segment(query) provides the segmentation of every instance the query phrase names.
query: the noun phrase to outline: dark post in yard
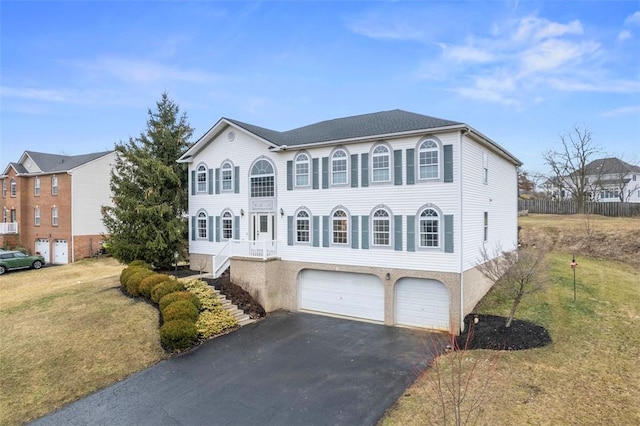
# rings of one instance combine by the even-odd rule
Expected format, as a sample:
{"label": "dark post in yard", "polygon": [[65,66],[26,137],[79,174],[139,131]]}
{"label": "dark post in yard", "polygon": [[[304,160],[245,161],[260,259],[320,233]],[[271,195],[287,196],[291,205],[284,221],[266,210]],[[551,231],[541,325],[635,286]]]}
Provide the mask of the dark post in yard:
{"label": "dark post in yard", "polygon": [[178,276],[177,271],[178,264],[179,252],[176,251],[174,254],[175,270],[174,274],[176,277]]}
{"label": "dark post in yard", "polygon": [[575,254],[574,254],[571,261],[570,265],[573,270],[573,278],[574,298],[574,303],[576,300],[576,269],[578,265],[575,259]]}

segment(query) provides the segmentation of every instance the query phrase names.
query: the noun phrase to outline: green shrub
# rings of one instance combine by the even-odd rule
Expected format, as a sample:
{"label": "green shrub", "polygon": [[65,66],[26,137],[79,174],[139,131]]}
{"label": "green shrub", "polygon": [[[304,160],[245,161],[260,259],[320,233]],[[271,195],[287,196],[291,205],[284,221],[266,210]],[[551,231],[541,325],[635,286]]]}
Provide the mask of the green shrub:
{"label": "green shrub", "polygon": [[159,308],[161,312],[170,304],[176,301],[181,300],[185,300],[189,301],[194,304],[199,311],[203,308],[200,301],[195,295],[188,291],[178,291],[166,295],[162,297],[159,301]]}
{"label": "green shrub", "polygon": [[201,312],[196,323],[197,330],[201,337],[206,338],[220,334],[235,327],[237,324],[237,319],[231,315],[228,311],[223,308],[218,308],[212,311],[205,311]]}
{"label": "green shrub", "polygon": [[176,279],[170,279],[170,280],[162,282],[156,285],[151,291],[151,299],[154,303],[158,304],[160,299],[166,295],[175,292],[180,291],[184,291],[185,289],[184,285]]}
{"label": "green shrub", "polygon": [[201,306],[201,310],[213,310],[216,308],[222,306],[216,294],[213,290],[205,281],[197,280],[189,280],[184,284],[187,290],[192,293],[200,300]]}
{"label": "green shrub", "polygon": [[134,260],[127,265],[130,267],[142,267],[148,269],[152,269],[151,265],[142,260]]}
{"label": "green shrub", "polygon": [[127,280],[125,286],[127,293],[134,297],[140,295],[139,289],[139,285],[142,280],[147,277],[155,273],[145,268],[141,268],[134,272]]}
{"label": "green shrub", "polygon": [[161,311],[163,319],[163,321],[168,322],[175,320],[185,319],[194,322],[198,319],[199,311],[194,304],[187,300],[179,300],[172,303],[165,307],[165,309]]}
{"label": "green shrub", "polygon": [[160,329],[160,337],[162,345],[166,348],[172,350],[177,350],[186,349],[192,346],[197,341],[198,335],[198,331],[193,321],[185,320],[172,320],[164,323]]}
{"label": "green shrub", "polygon": [[150,299],[152,289],[157,285],[162,282],[171,280],[173,278],[165,274],[155,273],[146,277],[140,282],[138,288],[138,292],[143,296]]}

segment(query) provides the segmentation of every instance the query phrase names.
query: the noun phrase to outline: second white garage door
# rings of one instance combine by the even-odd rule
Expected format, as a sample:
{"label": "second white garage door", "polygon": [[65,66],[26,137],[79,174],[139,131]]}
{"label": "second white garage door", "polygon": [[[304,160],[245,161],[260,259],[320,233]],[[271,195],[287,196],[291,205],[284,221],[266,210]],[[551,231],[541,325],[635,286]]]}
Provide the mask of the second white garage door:
{"label": "second white garage door", "polygon": [[395,290],[395,308],[396,324],[408,326],[449,330],[449,293],[447,288],[440,282],[435,280],[412,278],[402,278],[396,283]]}
{"label": "second white garage door", "polygon": [[344,272],[313,270],[304,270],[299,273],[298,288],[299,306],[301,310],[307,310],[380,322],[384,322],[384,288],[379,278],[373,275]]}
{"label": "second white garage door", "polygon": [[59,264],[68,264],[68,244],[67,240],[54,240],[54,263]]}

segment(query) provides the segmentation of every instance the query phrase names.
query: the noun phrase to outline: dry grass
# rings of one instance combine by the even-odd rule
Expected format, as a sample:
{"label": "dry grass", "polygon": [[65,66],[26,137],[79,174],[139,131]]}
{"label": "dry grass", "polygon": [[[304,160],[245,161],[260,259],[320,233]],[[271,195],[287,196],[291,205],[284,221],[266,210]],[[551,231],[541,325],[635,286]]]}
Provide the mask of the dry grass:
{"label": "dry grass", "polygon": [[118,276],[124,266],[109,258],[97,260],[88,260],[65,266],[48,267],[41,270],[13,272],[0,277],[0,424],[19,424],[35,419],[68,403],[126,377],[131,374],[155,363],[165,356],[159,342],[157,310],[148,304],[125,297],[119,290]]}
{"label": "dry grass", "polygon": [[[497,367],[490,369],[491,399],[478,424],[510,425],[515,424],[550,425],[591,425],[602,424],[619,425],[640,424],[640,329],[636,326],[640,317],[640,283],[636,267],[622,262],[580,257],[577,273],[577,302],[573,302],[573,275],[569,265],[571,254],[553,251],[549,256],[550,262],[549,273],[553,283],[547,292],[538,294],[523,302],[516,316],[545,326],[551,333],[554,342],[550,346],[532,350],[502,353]],[[407,392],[380,423],[387,425],[429,424],[434,418],[436,424],[442,424],[438,415],[437,399],[427,392],[434,378],[433,372],[427,371]],[[561,218],[526,218],[521,223],[528,230],[541,226],[579,229],[581,219],[565,216]],[[615,235],[622,230],[637,232],[638,219],[610,219],[598,223],[599,229],[609,229],[612,246],[615,246]],[[505,315],[509,304],[502,295],[492,291],[478,307],[478,312]],[[492,360],[494,351],[468,351],[468,356],[482,364]],[[471,386],[476,386],[482,377],[478,377]]]}

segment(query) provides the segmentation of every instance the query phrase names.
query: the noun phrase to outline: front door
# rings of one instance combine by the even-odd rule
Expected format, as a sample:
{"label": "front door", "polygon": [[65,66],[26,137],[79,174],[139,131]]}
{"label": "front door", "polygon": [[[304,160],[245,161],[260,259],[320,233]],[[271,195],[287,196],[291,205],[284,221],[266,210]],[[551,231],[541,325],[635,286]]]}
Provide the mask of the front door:
{"label": "front door", "polygon": [[253,239],[257,241],[270,241],[275,240],[275,217],[274,213],[253,213]]}

